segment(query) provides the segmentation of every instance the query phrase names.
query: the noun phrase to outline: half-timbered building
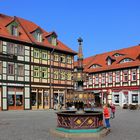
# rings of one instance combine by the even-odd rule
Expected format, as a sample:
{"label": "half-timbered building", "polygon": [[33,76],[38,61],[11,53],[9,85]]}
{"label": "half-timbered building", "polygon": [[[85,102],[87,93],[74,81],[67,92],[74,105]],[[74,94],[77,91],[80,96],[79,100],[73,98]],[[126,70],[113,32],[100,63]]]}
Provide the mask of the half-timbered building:
{"label": "half-timbered building", "polygon": [[65,104],[65,95],[68,89],[73,89],[73,82],[71,78],[72,77],[74,57],[76,53],[57,39],[57,34],[54,32],[47,32],[39,26],[32,22],[18,17],[11,17],[6,15],[0,14],[0,107],[2,110],[17,109],[39,109],[58,108],[58,104]]}
{"label": "half-timbered building", "polygon": [[[88,73],[88,78],[84,83],[84,89],[92,92],[94,96],[95,104],[99,105],[101,104],[113,102],[114,104],[122,106],[125,104],[140,104],[140,45],[113,51],[101,54],[97,54],[97,55],[86,58],[83,61],[84,71]],[[75,62],[75,66],[77,66],[77,62]]]}

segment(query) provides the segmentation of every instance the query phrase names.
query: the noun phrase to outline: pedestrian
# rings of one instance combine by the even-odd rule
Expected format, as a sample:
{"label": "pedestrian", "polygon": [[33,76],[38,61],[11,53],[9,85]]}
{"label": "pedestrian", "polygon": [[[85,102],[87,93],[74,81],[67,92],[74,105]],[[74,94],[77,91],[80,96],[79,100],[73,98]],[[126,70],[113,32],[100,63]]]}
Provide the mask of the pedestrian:
{"label": "pedestrian", "polygon": [[114,104],[112,103],[110,104],[111,112],[111,118],[114,119],[115,117],[116,108]]}
{"label": "pedestrian", "polygon": [[106,129],[110,131],[110,121],[109,123],[110,116],[109,109],[107,104],[106,103],[103,107],[103,113],[105,121]]}

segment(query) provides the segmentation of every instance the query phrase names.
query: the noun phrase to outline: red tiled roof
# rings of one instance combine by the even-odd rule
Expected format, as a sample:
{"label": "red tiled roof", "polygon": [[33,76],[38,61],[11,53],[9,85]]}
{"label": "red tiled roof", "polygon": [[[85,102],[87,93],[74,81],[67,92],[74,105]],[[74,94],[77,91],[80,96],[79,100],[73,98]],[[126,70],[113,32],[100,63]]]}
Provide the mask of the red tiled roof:
{"label": "red tiled roof", "polygon": [[[87,63],[85,63],[84,71],[91,73],[95,72],[99,72],[103,71],[112,70],[118,69],[131,67],[140,66],[140,58],[139,60],[140,52],[140,46],[138,45],[139,46],[135,46],[131,47],[118,50],[113,50],[115,51],[108,52],[101,54],[96,55],[88,58],[85,58],[84,61],[86,60]],[[122,63],[119,62],[126,58],[129,58],[133,60],[134,61]],[[113,60],[111,65],[107,65],[107,61],[106,58],[109,57]],[[101,66],[101,67],[94,68],[90,68],[90,67],[95,64],[97,64]],[[122,54],[124,55],[115,57],[112,55],[117,54],[115,53]],[[91,59],[92,58],[94,59]]]}
{"label": "red tiled roof", "polygon": [[[76,52],[71,49],[61,42],[62,41],[57,40],[57,44],[58,45],[54,46],[48,42],[47,36],[54,32],[51,32],[49,33],[44,30],[40,27],[34,23],[30,21],[17,17],[11,17],[6,15],[0,14],[0,37],[9,38],[7,39],[12,39],[20,41],[28,42],[29,43],[33,43],[40,46],[51,48],[55,48],[55,50],[58,50],[73,54],[77,54]],[[19,25],[19,29],[20,35],[16,37],[17,36],[12,36],[8,31],[7,27],[5,27],[13,21],[16,21]],[[43,41],[41,42],[37,42],[35,38],[33,37],[32,32],[33,32],[38,29],[40,29],[42,31]]]}

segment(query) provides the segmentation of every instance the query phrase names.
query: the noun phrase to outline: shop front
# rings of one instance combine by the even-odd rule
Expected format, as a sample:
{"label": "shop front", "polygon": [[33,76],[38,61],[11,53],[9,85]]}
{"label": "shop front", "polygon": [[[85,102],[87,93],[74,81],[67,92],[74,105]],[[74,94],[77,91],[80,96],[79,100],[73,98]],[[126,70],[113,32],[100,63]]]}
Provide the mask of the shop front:
{"label": "shop front", "polygon": [[31,106],[33,110],[36,109],[49,109],[49,91],[50,90],[46,89],[38,88],[40,89],[36,88],[32,88],[31,93]]}
{"label": "shop front", "polygon": [[58,109],[63,107],[65,103],[65,91],[63,90],[54,90],[53,97],[53,107],[54,109]]}
{"label": "shop front", "polygon": [[121,90],[117,92],[114,91],[112,94],[113,103],[116,105],[118,105],[122,107],[123,107],[125,103],[127,105],[134,104],[132,105],[139,104],[140,104],[140,90]]}
{"label": "shop front", "polygon": [[14,88],[12,87],[8,87],[8,110],[23,110],[24,108],[24,88],[23,87],[19,88],[21,87]]}

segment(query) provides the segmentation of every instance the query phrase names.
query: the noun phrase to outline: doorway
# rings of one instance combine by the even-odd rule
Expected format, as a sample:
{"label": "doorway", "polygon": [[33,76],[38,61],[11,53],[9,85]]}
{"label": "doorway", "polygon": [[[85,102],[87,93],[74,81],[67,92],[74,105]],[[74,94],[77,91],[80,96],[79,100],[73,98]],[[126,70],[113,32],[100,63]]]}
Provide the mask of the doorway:
{"label": "doorway", "polygon": [[23,110],[24,106],[24,102],[22,101],[24,101],[23,92],[23,88],[8,88],[8,109],[11,110]]}

